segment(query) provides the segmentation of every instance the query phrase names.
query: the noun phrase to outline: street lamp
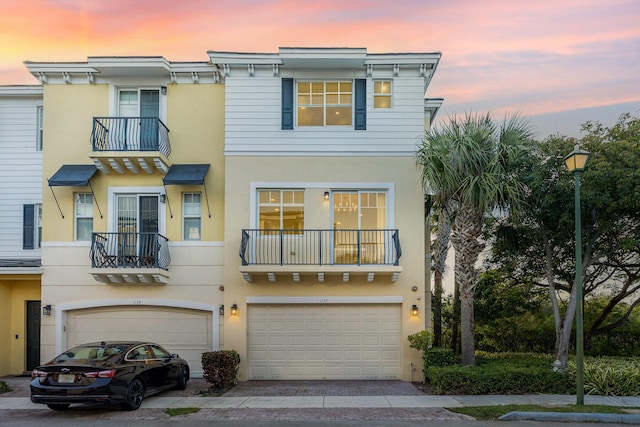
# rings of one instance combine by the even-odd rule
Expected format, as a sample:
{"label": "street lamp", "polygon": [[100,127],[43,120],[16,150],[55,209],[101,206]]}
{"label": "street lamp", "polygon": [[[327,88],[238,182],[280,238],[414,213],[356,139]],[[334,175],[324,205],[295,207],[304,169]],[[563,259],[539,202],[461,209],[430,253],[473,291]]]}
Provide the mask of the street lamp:
{"label": "street lamp", "polygon": [[580,198],[580,174],[584,169],[590,153],[581,149],[575,144],[573,152],[567,155],[564,159],[567,169],[574,174],[575,180],[575,255],[576,259],[575,266],[575,276],[574,285],[576,288],[576,362],[577,370],[576,374],[577,392],[577,405],[584,405],[584,376],[583,353],[583,290],[582,267],[581,219]]}

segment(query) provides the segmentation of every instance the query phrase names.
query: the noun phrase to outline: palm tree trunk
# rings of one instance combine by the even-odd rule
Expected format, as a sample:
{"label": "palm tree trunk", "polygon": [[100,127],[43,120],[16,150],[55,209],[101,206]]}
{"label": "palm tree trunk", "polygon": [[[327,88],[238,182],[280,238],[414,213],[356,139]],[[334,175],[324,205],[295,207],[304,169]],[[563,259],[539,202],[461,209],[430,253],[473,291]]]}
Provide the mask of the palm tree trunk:
{"label": "palm tree trunk", "polygon": [[446,259],[450,245],[449,241],[451,229],[451,224],[447,207],[439,207],[438,212],[437,236],[434,248],[434,297],[433,308],[434,330],[434,346],[442,346],[442,308],[443,280],[446,264]]}
{"label": "palm tree trunk", "polygon": [[460,204],[456,215],[451,240],[454,247],[456,260],[455,274],[456,282],[459,286],[461,307],[461,353],[463,365],[475,365],[474,319],[474,294],[478,276],[478,271],[474,268],[484,244],[479,239],[482,230],[483,220],[482,212]]}

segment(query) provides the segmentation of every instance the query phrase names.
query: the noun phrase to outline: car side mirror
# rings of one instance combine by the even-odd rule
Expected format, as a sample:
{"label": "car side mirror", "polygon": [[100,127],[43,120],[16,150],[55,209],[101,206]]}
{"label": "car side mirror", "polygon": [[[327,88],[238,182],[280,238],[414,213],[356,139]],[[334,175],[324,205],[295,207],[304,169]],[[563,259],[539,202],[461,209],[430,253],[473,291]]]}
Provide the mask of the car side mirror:
{"label": "car side mirror", "polygon": [[171,354],[171,356],[174,360],[175,359],[179,358],[179,355],[177,354]]}

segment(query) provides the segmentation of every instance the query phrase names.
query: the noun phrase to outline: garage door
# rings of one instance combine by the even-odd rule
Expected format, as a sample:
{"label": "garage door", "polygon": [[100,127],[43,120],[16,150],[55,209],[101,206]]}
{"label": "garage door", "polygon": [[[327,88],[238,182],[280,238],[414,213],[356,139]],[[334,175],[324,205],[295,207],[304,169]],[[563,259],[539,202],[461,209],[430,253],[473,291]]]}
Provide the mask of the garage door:
{"label": "garage door", "polygon": [[201,357],[203,352],[212,350],[212,318],[210,312],[175,308],[144,306],[118,306],[114,307],[96,308],[69,311],[67,317],[67,342],[69,347],[88,342],[107,340],[136,340],[157,342],[171,352],[178,354],[189,362],[193,377],[202,377]]}
{"label": "garage door", "polygon": [[249,347],[249,379],[397,379],[400,375],[400,336],[401,326],[399,305],[383,304],[308,305],[302,304],[284,305],[249,305],[248,343]]}

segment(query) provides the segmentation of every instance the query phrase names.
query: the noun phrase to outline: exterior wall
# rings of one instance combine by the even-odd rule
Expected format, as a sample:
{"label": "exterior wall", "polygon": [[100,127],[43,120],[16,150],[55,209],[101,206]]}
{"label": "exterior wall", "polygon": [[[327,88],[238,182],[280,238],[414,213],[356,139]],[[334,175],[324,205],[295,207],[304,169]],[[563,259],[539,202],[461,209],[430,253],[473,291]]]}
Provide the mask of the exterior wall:
{"label": "exterior wall", "polygon": [[[8,350],[8,365],[4,371],[7,374],[21,374],[26,371],[26,348],[27,344],[26,339],[27,333],[25,320],[27,316],[26,311],[26,301],[40,301],[40,275],[30,275],[26,276],[15,277],[9,280],[11,290],[9,300],[9,308],[8,313],[10,318],[8,323],[2,323],[10,326],[8,347],[2,347]],[[4,280],[0,278],[0,288],[8,288],[3,284]]]}
{"label": "exterior wall", "polygon": [[[225,305],[238,304],[241,316],[225,318],[225,348],[237,350],[243,360],[247,360],[246,297],[270,296],[275,297],[306,296],[329,297],[349,296],[372,297],[400,297],[402,301],[402,380],[419,377],[421,362],[417,351],[409,348],[406,336],[430,326],[430,306],[425,307],[425,295],[430,295],[430,290],[425,288],[423,216],[423,193],[414,159],[410,157],[271,157],[229,156],[227,160],[226,236],[225,267]],[[395,203],[387,208],[394,219],[390,227],[399,229],[403,253],[400,263],[403,270],[397,282],[393,283],[388,279],[380,278],[369,284],[363,277],[354,276],[349,283],[343,283],[342,276],[328,277],[323,284],[311,279],[300,283],[294,283],[290,275],[279,275],[275,284],[262,278],[248,284],[239,272],[240,262],[237,252],[243,228],[256,228],[255,219],[250,217],[251,203],[254,197],[251,190],[258,182],[292,188],[305,188],[305,228],[331,228],[329,203],[323,200],[323,193],[333,188],[353,188],[384,183],[390,187]],[[409,317],[412,304],[420,306],[420,317]],[[246,364],[240,365],[240,380],[247,380]],[[418,371],[411,372],[411,363]]]}
{"label": "exterior wall", "polygon": [[0,259],[40,259],[40,249],[23,250],[23,204],[42,203],[42,152],[36,150],[37,134],[37,107],[42,105],[42,88],[35,86],[10,86],[0,88],[0,255]]}
{"label": "exterior wall", "polygon": [[[340,155],[349,155],[353,153],[365,153],[369,155],[414,155],[417,143],[422,139],[424,131],[424,79],[416,77],[395,77],[393,104],[392,109],[373,109],[373,78],[367,78],[367,131],[354,131],[352,126],[305,127],[297,127],[293,130],[281,130],[281,79],[256,73],[256,77],[242,77],[226,78],[226,142],[225,151],[227,155],[273,153],[271,154],[290,155],[294,153],[336,153]],[[326,74],[305,73],[304,78],[328,78]],[[384,74],[376,74],[376,78],[392,78]],[[283,70],[280,77],[288,77],[287,72]],[[364,70],[356,77],[365,78]],[[345,78],[339,75],[334,78]]]}

